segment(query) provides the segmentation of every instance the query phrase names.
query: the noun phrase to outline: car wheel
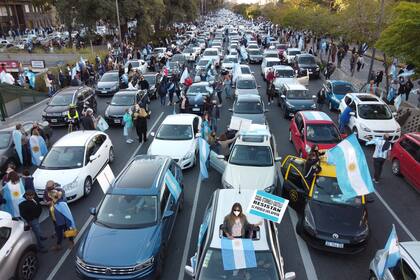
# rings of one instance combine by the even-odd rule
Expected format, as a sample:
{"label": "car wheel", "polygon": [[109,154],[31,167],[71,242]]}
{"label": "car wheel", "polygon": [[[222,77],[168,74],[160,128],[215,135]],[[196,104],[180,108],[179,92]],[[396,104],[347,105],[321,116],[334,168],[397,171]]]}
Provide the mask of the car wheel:
{"label": "car wheel", "polygon": [[401,174],[400,171],[400,161],[398,159],[394,159],[393,161],[392,159],[392,172],[394,175],[398,175],[397,176]]}
{"label": "car wheel", "polygon": [[109,156],[108,160],[110,164],[111,163],[115,160],[115,155],[113,147],[112,146],[109,150]]}
{"label": "car wheel", "polygon": [[329,106],[328,107],[330,111],[333,111],[332,102],[329,102]]}
{"label": "car wheel", "polygon": [[85,180],[83,188],[84,192],[84,196],[88,196],[91,192],[92,188],[92,181],[90,177],[87,177]]}
{"label": "car wheel", "polygon": [[290,129],[289,132],[289,142],[292,142],[292,134]]}
{"label": "car wheel", "polygon": [[35,251],[30,250],[30,251],[25,252],[25,254],[20,259],[18,264],[16,273],[17,279],[27,280],[31,280],[35,278],[36,272],[38,271],[39,265],[38,259]]}

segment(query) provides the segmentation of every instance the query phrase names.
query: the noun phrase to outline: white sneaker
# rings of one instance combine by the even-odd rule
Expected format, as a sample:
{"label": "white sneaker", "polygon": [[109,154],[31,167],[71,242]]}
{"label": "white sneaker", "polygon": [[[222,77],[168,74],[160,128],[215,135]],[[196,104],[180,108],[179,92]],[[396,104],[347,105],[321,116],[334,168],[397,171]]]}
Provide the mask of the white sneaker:
{"label": "white sneaker", "polygon": [[133,143],[128,139],[127,138],[126,143]]}

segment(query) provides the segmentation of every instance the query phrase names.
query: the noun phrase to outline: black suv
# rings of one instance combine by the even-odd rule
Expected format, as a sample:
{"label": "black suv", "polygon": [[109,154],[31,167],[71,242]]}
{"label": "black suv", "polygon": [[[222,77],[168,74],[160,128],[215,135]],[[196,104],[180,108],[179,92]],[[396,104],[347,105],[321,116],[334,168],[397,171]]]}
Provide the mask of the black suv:
{"label": "black suv", "polygon": [[297,70],[298,77],[299,76],[306,76],[308,70],[310,77],[314,77],[318,79],[320,76],[320,69],[316,61],[314,56],[310,54],[300,54],[295,56],[293,66],[295,70]]}

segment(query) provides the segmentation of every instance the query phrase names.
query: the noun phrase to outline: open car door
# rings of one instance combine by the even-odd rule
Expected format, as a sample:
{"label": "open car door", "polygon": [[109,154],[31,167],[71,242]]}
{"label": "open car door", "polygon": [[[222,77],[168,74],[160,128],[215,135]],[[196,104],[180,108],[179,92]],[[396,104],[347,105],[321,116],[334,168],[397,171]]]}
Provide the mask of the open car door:
{"label": "open car door", "polygon": [[223,174],[225,170],[227,163],[227,162],[222,155],[219,155],[215,152],[211,150],[209,158],[210,158],[210,166],[214,169],[221,174]]}

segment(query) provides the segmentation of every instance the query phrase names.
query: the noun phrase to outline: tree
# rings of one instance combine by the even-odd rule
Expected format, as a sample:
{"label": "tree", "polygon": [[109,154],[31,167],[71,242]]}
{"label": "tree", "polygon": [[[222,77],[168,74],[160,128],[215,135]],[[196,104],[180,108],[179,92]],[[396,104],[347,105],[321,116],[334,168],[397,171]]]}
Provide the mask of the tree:
{"label": "tree", "polygon": [[394,14],[388,26],[380,35],[380,37],[376,44],[378,48],[388,55],[397,57],[406,62],[414,64],[416,67],[420,67],[420,46],[418,42],[420,35],[420,4],[418,3],[402,1],[394,9]]}

